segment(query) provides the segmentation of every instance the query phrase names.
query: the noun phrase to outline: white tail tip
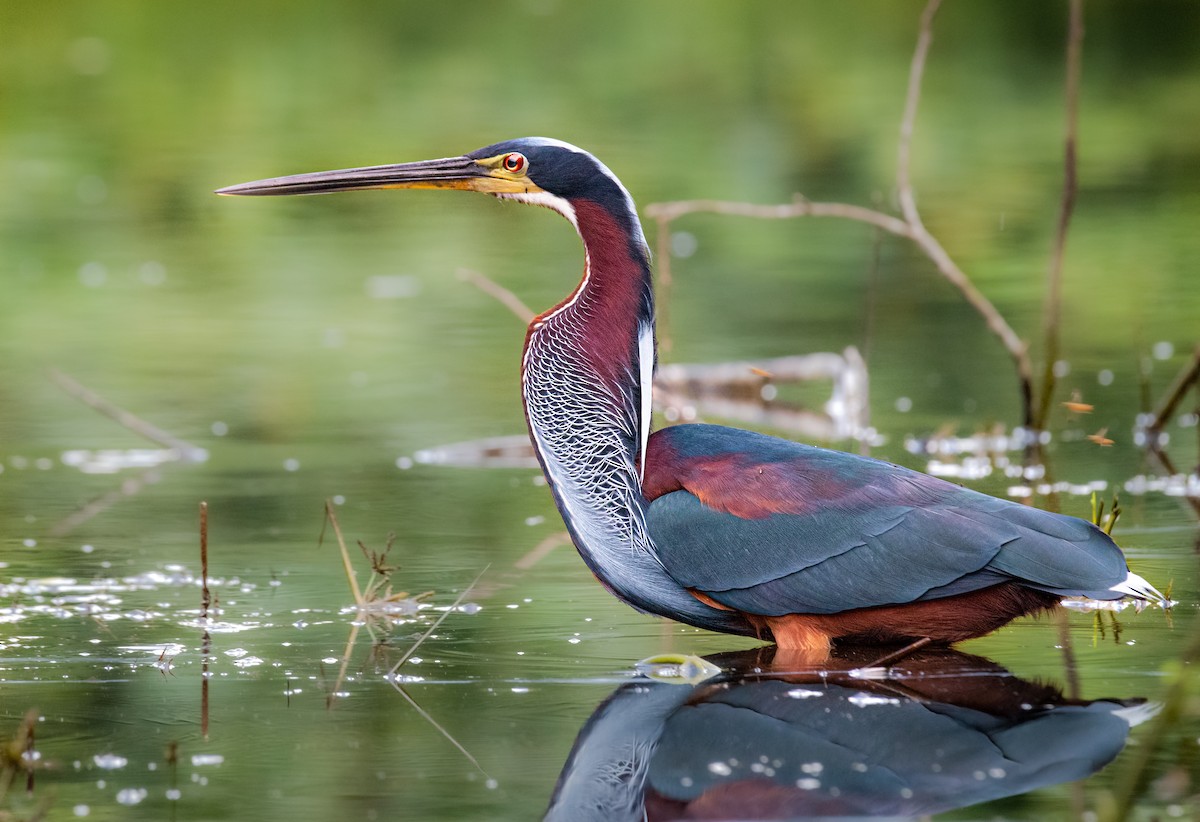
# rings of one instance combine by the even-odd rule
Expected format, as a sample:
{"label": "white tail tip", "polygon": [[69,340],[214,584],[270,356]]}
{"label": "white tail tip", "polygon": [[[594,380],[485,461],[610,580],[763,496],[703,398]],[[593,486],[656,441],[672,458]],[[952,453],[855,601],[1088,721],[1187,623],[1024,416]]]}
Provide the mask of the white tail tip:
{"label": "white tail tip", "polygon": [[1124,719],[1132,728],[1155,717],[1161,712],[1163,705],[1158,702],[1145,702],[1140,704],[1122,707],[1113,711],[1111,715]]}

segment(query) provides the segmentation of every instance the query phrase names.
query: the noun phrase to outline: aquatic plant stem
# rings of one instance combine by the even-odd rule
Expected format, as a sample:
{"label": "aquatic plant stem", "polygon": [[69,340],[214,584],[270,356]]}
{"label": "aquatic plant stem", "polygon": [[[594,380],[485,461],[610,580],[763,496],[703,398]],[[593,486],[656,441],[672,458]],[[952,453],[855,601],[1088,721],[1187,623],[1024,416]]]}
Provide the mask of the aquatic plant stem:
{"label": "aquatic plant stem", "polygon": [[[357,580],[345,541],[335,514],[332,501],[326,499],[325,506],[326,521],[333,528],[340,551],[346,576],[357,607],[363,608],[366,604]],[[323,539],[324,528],[318,543]]]}
{"label": "aquatic plant stem", "polygon": [[1070,0],[1066,53],[1065,103],[1066,115],[1064,146],[1064,180],[1056,231],[1048,274],[1047,292],[1043,313],[1044,360],[1042,382],[1033,427],[1040,430],[1045,428],[1051,408],[1056,380],[1055,367],[1060,351],[1060,331],[1062,308],[1062,270],[1067,236],[1077,197],[1077,142],[1082,43],[1084,35],[1083,12],[1083,0]]}
{"label": "aquatic plant stem", "polygon": [[211,594],[208,584],[208,505],[206,501],[201,501],[199,505],[199,525],[200,555],[202,590],[201,609],[200,616],[201,620],[207,620],[211,603]]}

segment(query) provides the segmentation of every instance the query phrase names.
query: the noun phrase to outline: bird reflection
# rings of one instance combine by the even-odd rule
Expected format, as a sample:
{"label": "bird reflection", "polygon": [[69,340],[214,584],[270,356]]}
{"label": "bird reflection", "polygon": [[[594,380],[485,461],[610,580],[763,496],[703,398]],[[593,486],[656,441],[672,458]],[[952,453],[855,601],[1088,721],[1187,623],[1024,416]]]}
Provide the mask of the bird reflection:
{"label": "bird reflection", "polygon": [[865,668],[880,652],[864,647],[833,658],[819,670],[807,669],[771,648],[708,658],[726,673],[692,687],[643,679],[621,686],[595,712],[580,733],[555,788],[545,820],[808,819],[870,817],[909,818],[954,809],[1086,777],[1110,762],[1121,751],[1131,726],[1154,714],[1156,707],[1141,700],[1069,700],[1053,687],[1020,679],[989,660],[948,649],[925,650],[906,657],[886,670]]}

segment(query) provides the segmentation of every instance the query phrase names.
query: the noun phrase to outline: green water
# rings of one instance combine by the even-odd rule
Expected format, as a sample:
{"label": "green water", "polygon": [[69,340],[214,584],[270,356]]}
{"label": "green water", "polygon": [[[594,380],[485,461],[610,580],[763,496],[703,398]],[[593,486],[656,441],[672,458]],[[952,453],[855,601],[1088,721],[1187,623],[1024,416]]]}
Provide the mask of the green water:
{"label": "green water", "polygon": [[[581,266],[579,242],[557,216],[462,194],[384,192],[268,201],[215,198],[215,187],[278,174],[453,155],[508,137],[545,133],[585,146],[617,172],[640,204],[699,197],[783,203],[794,194],[892,208],[897,132],[919,3],[525,3],[88,5],[6,2],[0,14],[0,739],[37,709],[33,798],[20,775],[0,805],[21,812],[46,801],[53,819],[534,819],[542,816],[580,728],[644,657],[667,651],[707,655],[754,645],[642,617],[610,597],[565,544],[527,568],[520,560],[563,528],[536,470],[443,468],[409,461],[430,446],[524,431],[517,384],[522,324],[455,274],[478,270],[541,311],[573,288]],[[963,648],[1013,672],[1089,698],[1164,699],[1196,617],[1196,505],[1153,481],[1169,473],[1134,444],[1135,416],[1158,401],[1197,341],[1200,184],[1200,10],[1187,2],[1089,5],[1080,116],[1079,198],[1066,252],[1060,400],[1078,390],[1091,414],[1053,413],[1047,463],[1052,480],[1120,492],[1124,513],[1115,534],[1136,569],[1180,602],[1173,613],[1122,611],[1120,638],[1073,613],[1065,636],[1052,621],[1022,621]],[[910,245],[848,222],[691,216],[673,226],[694,253],[674,259],[667,362],[712,362],[860,348],[869,362],[873,454],[924,470],[929,460],[904,447],[911,438],[1013,427],[1021,413],[1010,360],[969,308]],[[913,176],[925,224],[1023,337],[1036,340],[1061,188],[1064,7],[1025,3],[949,4],[938,15],[914,143]],[[363,629],[338,680],[355,613],[333,538],[317,544],[330,497],[365,584],[368,570],[353,541],[380,551],[393,531],[394,589],[435,594],[376,651]],[[951,819],[1065,819],[1105,808],[1151,737],[1153,722],[1131,728],[1132,745],[1092,778],[947,813]],[[1137,817],[1193,815],[1200,727],[1194,686],[1137,788]],[[204,461],[137,465],[129,450],[157,447],[77,401],[47,376],[54,368],[206,453]],[[209,571],[218,600],[205,655],[200,609],[197,505],[209,502]],[[1168,427],[1168,456],[1185,473],[1199,462],[1194,392]],[[485,567],[484,579],[403,667],[422,717],[384,674]],[[118,471],[96,474],[69,452],[118,450]],[[1067,491],[1035,502],[1087,517],[1089,497]],[[1024,482],[998,471],[968,484],[999,496]],[[208,681],[208,736],[202,730],[202,682]],[[1110,448],[1085,439],[1106,428]]]}

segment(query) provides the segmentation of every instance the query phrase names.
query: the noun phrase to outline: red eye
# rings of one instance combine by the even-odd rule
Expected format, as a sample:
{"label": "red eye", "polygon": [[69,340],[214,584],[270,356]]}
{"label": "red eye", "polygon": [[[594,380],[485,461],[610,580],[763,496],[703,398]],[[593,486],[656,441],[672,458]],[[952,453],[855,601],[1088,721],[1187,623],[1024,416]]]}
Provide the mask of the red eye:
{"label": "red eye", "polygon": [[502,166],[504,170],[510,173],[519,173],[525,168],[527,160],[522,154],[516,153],[510,153],[503,158],[502,162]]}

